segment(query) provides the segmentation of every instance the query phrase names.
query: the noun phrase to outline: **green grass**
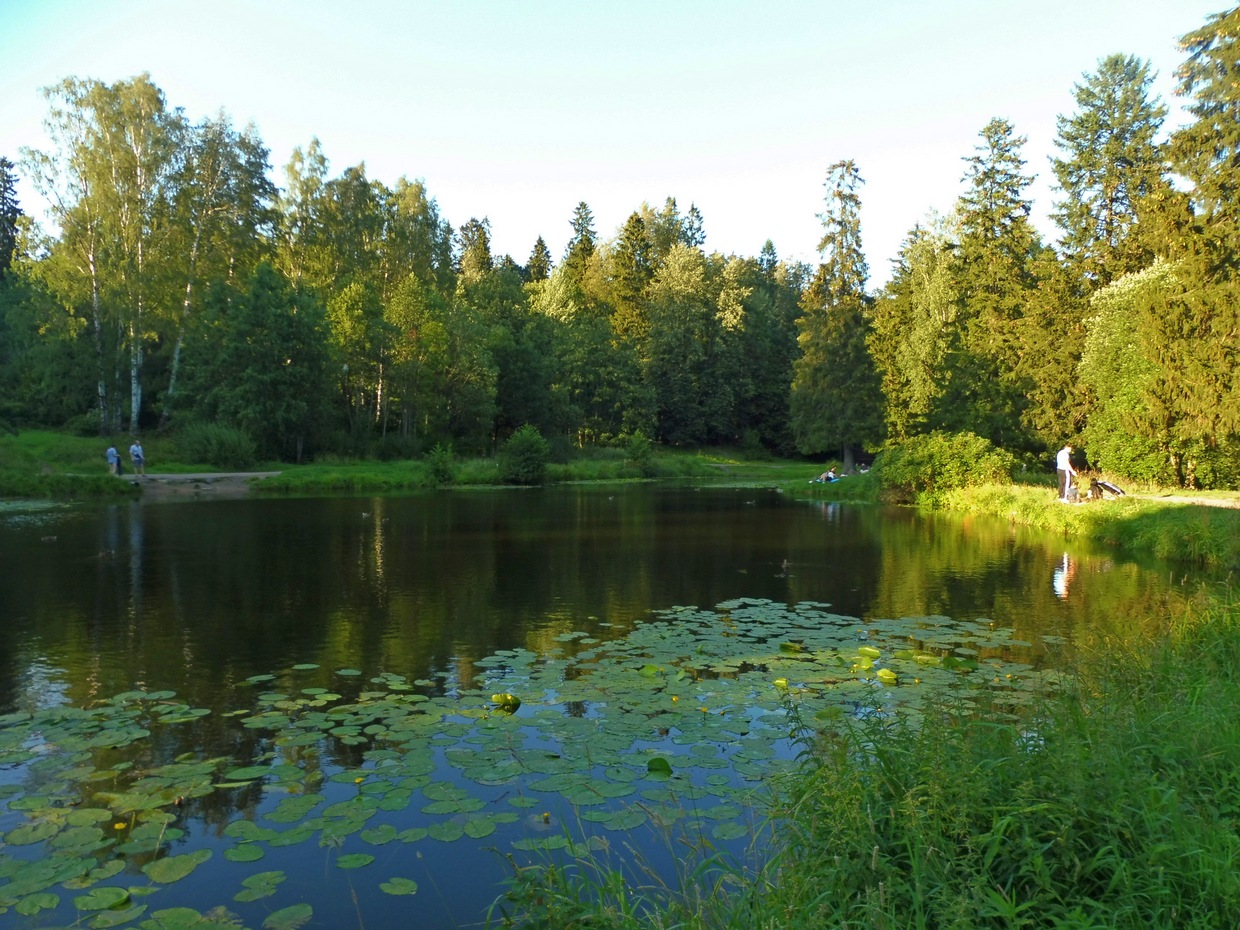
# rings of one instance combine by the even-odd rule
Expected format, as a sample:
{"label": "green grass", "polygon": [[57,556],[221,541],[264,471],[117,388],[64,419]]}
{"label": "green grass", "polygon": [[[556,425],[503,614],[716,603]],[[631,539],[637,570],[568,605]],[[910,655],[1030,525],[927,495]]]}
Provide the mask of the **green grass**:
{"label": "green grass", "polygon": [[527,871],[516,876],[504,906],[513,926],[616,928],[845,928],[879,930],[1055,928],[1059,930],[1151,930],[1226,927],[1240,910],[1240,717],[1240,604],[1232,596],[1201,598],[1158,635],[1085,655],[1069,685],[1017,718],[984,705],[949,705],[918,727],[874,718],[823,729],[807,740],[803,771],[774,786],[770,820],[777,851],[760,870],[696,871],[659,899],[625,886],[605,862]]}
{"label": "green grass", "polygon": [[[984,514],[1070,536],[1092,538],[1132,552],[1146,553],[1173,562],[1231,568],[1240,566],[1240,508],[1203,505],[1186,501],[1186,495],[1165,494],[1157,499],[1129,497],[1067,505],[1058,502],[1052,489],[1014,485],[991,486],[955,490],[944,496],[940,506],[951,511]],[[1214,495],[1219,501],[1236,499],[1235,493]]]}

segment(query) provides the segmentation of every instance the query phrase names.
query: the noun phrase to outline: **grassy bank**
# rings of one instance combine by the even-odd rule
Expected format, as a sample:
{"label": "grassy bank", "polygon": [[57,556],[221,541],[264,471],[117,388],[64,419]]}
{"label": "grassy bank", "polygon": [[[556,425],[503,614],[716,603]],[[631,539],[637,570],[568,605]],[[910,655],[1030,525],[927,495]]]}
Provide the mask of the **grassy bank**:
{"label": "grassy bank", "polygon": [[1070,536],[1092,538],[1135,553],[1145,553],[1170,561],[1227,568],[1240,567],[1240,508],[1218,505],[1234,502],[1236,495],[1215,494],[1207,504],[1184,495],[1166,494],[1155,499],[1128,497],[1069,505],[1058,503],[1051,489],[1014,485],[963,488],[944,494],[940,506],[955,512],[988,515]]}
{"label": "grassy bank", "polygon": [[643,889],[596,863],[521,873],[505,905],[515,926],[622,928],[905,928],[1027,928],[1148,930],[1228,927],[1240,909],[1240,722],[1233,711],[1240,699],[1240,606],[1229,598],[1201,600],[1156,640],[1110,645],[1105,653],[1088,656],[1060,693],[1044,698],[1019,719],[977,704],[948,705],[918,728],[882,719],[855,720],[807,739],[804,770],[775,787],[769,819],[777,852],[758,873],[720,866],[691,875],[681,889]]}
{"label": "grassy bank", "polygon": [[[716,450],[691,451],[656,449],[643,463],[632,462],[621,448],[588,449],[566,462],[548,463],[546,483],[638,481],[642,480],[697,479],[742,486],[774,486],[805,481],[816,467],[802,462],[747,457]],[[49,431],[31,430],[0,436],[0,497],[79,497],[132,493],[129,484],[115,481],[108,475],[104,453],[109,443],[105,439],[75,436]],[[308,494],[316,493],[414,491],[445,486],[500,486],[502,482],[495,458],[463,458],[450,461],[450,476],[439,475],[430,459],[385,461],[326,458],[309,464],[260,463],[254,471],[277,471],[281,474],[254,485],[263,493]],[[148,473],[171,474],[219,472],[220,468],[206,463],[181,460],[176,443],[168,437],[153,435],[143,438]],[[128,436],[114,440],[128,469]]]}
{"label": "grassy bank", "polygon": [[[932,499],[934,508],[992,516],[1070,536],[1087,537],[1171,561],[1223,567],[1240,567],[1240,507],[1208,506],[1240,502],[1236,492],[1192,496],[1164,492],[1071,506],[1058,504],[1048,478],[1040,485],[992,485],[937,492]],[[810,480],[820,468],[802,461],[753,458],[717,450],[655,450],[646,462],[635,463],[620,449],[592,449],[567,462],[548,464],[547,483],[606,482],[683,479],[723,486],[776,488],[795,496],[842,503],[877,503],[883,495],[874,472],[821,484]],[[0,436],[0,496],[29,498],[121,496],[134,493],[132,486],[106,475],[105,441],[45,431]],[[377,493],[431,489],[443,486],[502,486],[499,469],[494,458],[452,460],[447,478],[429,460],[371,461],[325,461],[302,465],[263,463],[257,470],[281,472],[254,485],[259,492],[276,494]],[[176,444],[163,436],[144,438],[149,472],[178,474],[217,471],[209,464],[178,460]],[[117,441],[126,462],[127,439]]]}

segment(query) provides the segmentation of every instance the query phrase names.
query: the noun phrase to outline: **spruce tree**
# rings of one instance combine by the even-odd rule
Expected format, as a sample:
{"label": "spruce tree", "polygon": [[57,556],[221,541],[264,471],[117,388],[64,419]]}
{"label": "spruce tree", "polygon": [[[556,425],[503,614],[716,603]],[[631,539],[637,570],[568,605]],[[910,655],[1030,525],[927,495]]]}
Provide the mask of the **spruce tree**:
{"label": "spruce tree", "polygon": [[1202,219],[1202,225],[1234,242],[1240,222],[1240,7],[1227,12],[1212,15],[1205,26],[1183,37],[1180,44],[1189,57],[1177,71],[1180,82],[1177,93],[1192,100],[1187,109],[1195,119],[1192,123],[1173,134],[1170,145],[1172,168],[1191,183],[1193,202]]}
{"label": "spruce tree", "polygon": [[17,245],[18,221],[22,214],[16,194],[16,173],[14,164],[7,157],[0,157],[0,280],[3,280],[11,266]]}
{"label": "spruce tree", "polygon": [[549,250],[542,236],[538,236],[526,266],[526,275],[529,281],[544,281],[549,277],[551,270],[551,260]]}
{"label": "spruce tree", "polygon": [[563,266],[570,279],[579,286],[584,278],[586,267],[596,248],[596,235],[593,225],[593,215],[587,203],[582,200],[575,209],[571,223],[573,234],[566,248]]}
{"label": "spruce tree", "polygon": [[869,271],[861,247],[859,187],[864,183],[854,161],[847,160],[834,163],[828,171],[826,209],[821,216],[825,232],[818,248],[823,259],[803,298],[798,341],[801,353],[794,366],[791,399],[791,426],[798,450],[807,455],[839,450],[846,469],[850,468],[857,448],[874,446],[882,436],[880,381],[866,346],[869,324],[867,313],[869,300],[864,290]]}
{"label": "spruce tree", "polygon": [[614,332],[621,338],[641,344],[649,333],[650,321],[644,298],[646,288],[654,273],[650,254],[652,250],[645,223],[638,213],[634,211],[627,220],[609,257],[612,290],[611,301],[613,308],[612,322]]}
{"label": "spruce tree", "polygon": [[490,225],[487,219],[472,218],[461,226],[458,234],[459,250],[459,271],[461,284],[468,285],[476,283],[493,269],[493,258],[490,247]]}
{"label": "spruce tree", "polygon": [[1016,135],[1010,122],[996,117],[984,127],[974,155],[965,158],[967,189],[958,202],[961,268],[959,283],[967,331],[948,402],[961,418],[952,428],[970,430],[1001,446],[1012,449],[1031,446],[1031,439],[1022,431],[1021,420],[1030,384],[1022,369],[1029,354],[1028,333],[1022,323],[1027,303],[1036,284],[1032,263],[1042,247],[1029,218],[1031,206],[1024,193],[1033,178],[1025,173],[1021,150],[1027,139]]}
{"label": "spruce tree", "polygon": [[682,233],[682,242],[692,248],[700,248],[704,245],[706,237],[704,229],[704,222],[701,212],[692,202],[684,221]]}
{"label": "spruce tree", "polygon": [[1167,111],[1158,99],[1149,97],[1153,78],[1148,64],[1132,56],[1112,55],[1100,61],[1098,71],[1073,88],[1078,110],[1073,116],[1059,116],[1057,146],[1065,156],[1051,161],[1063,197],[1053,215],[1063,232],[1060,242],[1064,255],[1088,289],[1093,289],[1146,265],[1153,257],[1136,236],[1138,200],[1166,186],[1161,147],[1156,140]]}

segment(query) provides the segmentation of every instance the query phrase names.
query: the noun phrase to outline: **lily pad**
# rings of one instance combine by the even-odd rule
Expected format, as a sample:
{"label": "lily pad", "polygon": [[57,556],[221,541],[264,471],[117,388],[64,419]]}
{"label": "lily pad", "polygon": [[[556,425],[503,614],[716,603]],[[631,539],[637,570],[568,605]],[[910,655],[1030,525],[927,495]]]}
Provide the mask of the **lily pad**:
{"label": "lily pad", "polygon": [[151,880],[163,884],[168,884],[176,882],[186,877],[199,865],[211,858],[212,853],[210,849],[203,848],[188,854],[169,856],[144,865],[142,870]]}
{"label": "lily pad", "polygon": [[313,908],[308,904],[303,903],[287,907],[268,916],[261,925],[266,930],[296,930],[310,920],[313,915]]}
{"label": "lily pad", "polygon": [[392,895],[411,895],[417,893],[418,887],[416,882],[410,879],[401,877],[394,877],[388,881],[381,883],[378,887],[386,893]]}

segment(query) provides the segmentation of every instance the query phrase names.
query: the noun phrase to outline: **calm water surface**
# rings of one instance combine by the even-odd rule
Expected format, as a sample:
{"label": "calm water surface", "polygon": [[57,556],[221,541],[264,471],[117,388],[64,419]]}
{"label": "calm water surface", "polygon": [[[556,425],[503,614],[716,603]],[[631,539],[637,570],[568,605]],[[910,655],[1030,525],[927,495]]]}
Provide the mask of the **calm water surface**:
{"label": "calm water surface", "polygon": [[[442,693],[474,685],[478,660],[514,646],[545,653],[565,633],[579,631],[603,640],[622,636],[656,609],[682,605],[710,607],[736,597],[829,604],[831,611],[862,619],[931,615],[991,619],[1033,644],[1027,660],[1043,661],[1042,637],[1069,644],[1158,622],[1187,579],[1154,564],[1140,565],[1097,547],[1059,541],[993,521],[920,516],[911,512],[812,503],[761,490],[641,488],[455,492],[421,496],[144,503],[0,509],[0,714],[67,703],[82,707],[128,689],[174,690],[183,702],[220,712],[237,706],[244,679],[301,665],[430,679]],[[371,928],[476,925],[505,873],[502,856],[467,843],[420,845],[411,873],[421,878],[414,898],[365,898],[364,926]],[[241,873],[218,867],[205,878],[162,892],[161,906],[208,907],[230,899]],[[213,726],[193,729],[195,745],[160,746],[160,759],[186,753],[243,755],[251,750],[232,728]],[[259,867],[290,870],[308,894],[325,875],[322,853],[312,849]],[[361,919],[342,887],[315,906],[315,926],[357,926]],[[236,812],[214,810],[185,826],[198,843]],[[13,829],[21,815],[0,806],[0,831]],[[256,927],[263,912],[230,905]]]}

